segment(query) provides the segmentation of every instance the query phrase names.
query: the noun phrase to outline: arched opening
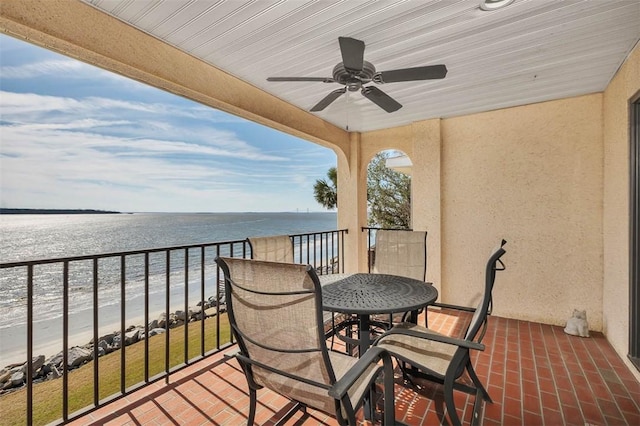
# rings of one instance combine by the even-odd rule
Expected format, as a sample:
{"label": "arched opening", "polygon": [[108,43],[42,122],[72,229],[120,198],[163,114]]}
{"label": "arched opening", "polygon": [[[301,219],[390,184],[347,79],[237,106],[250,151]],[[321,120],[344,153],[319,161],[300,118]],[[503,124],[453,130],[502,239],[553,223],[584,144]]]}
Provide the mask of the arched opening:
{"label": "arched opening", "polygon": [[411,162],[408,156],[401,151],[393,150],[384,150],[377,153],[370,161],[367,167],[367,222],[369,227],[393,229],[411,229]]}

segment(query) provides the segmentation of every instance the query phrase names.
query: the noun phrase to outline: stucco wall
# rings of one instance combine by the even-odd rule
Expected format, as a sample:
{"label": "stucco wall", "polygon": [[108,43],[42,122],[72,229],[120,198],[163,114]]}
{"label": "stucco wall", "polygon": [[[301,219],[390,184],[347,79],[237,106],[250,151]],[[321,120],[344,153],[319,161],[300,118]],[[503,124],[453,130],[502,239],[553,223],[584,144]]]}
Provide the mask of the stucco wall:
{"label": "stucco wall", "polygon": [[443,120],[442,172],[443,248],[442,297],[445,302],[469,305],[482,290],[482,271],[490,250],[502,237],[508,241],[506,260],[508,270],[500,274],[494,293],[494,311],[497,315],[554,324],[564,324],[574,308],[587,310],[591,329],[600,330],[602,326],[602,202],[603,198],[602,95],[593,95],[542,103]]}
{"label": "stucco wall", "polygon": [[438,272],[430,277],[440,289],[440,301],[474,306],[482,291],[484,265],[491,249],[503,238],[508,239],[507,256],[508,270],[501,274],[495,292],[494,312],[498,315],[560,325],[564,324],[574,308],[587,310],[592,330],[602,330],[602,292],[603,270],[602,237],[603,189],[602,94],[586,96],[416,124],[362,135],[362,158],[368,160],[370,154],[386,148],[401,149],[411,157],[414,165],[412,173],[421,176],[419,188],[413,192],[413,218],[416,229],[427,229],[432,253],[442,246],[436,266],[432,258],[428,270]]}
{"label": "stucco wall", "polygon": [[603,189],[602,94],[586,96],[424,123],[362,135],[362,158],[365,162],[380,149],[401,149],[412,158],[415,178],[413,197],[413,218],[416,229],[426,229],[429,233],[429,252],[433,256],[442,248],[437,258],[430,259],[428,277],[440,289],[440,301],[474,306],[482,291],[484,265],[491,249],[502,238],[508,239],[508,270],[501,274],[495,292],[495,313],[504,316],[554,324],[564,324],[574,308],[587,310],[592,330],[602,330],[602,219]]}
{"label": "stucco wall", "polygon": [[629,136],[629,99],[640,90],[640,46],[637,46],[609,85],[604,94],[604,216],[603,220],[604,268],[604,278],[603,319],[604,331],[609,341],[640,380],[640,375],[627,359],[628,350],[629,316]]}

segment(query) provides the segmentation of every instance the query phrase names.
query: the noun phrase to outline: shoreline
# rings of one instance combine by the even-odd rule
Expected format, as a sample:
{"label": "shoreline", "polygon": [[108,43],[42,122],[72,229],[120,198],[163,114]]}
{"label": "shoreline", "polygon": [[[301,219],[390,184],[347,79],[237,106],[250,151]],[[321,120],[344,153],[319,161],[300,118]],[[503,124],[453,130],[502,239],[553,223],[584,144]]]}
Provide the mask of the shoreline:
{"label": "shoreline", "polygon": [[[44,355],[47,360],[63,350],[63,332],[62,316],[33,322],[33,357]],[[16,363],[23,363],[27,361],[27,324],[18,324],[0,329],[0,368]],[[68,347],[83,346],[93,340],[93,308],[87,308],[80,311],[69,314]],[[121,313],[119,304],[99,306],[98,337],[108,334],[121,331]],[[132,326],[145,326],[144,306],[144,295],[138,295],[134,299],[127,301],[125,317],[125,329]],[[164,295],[157,294],[149,299],[149,313],[148,324],[158,319],[165,311],[166,300]],[[172,292],[169,313],[185,310],[183,288],[174,288]],[[189,298],[199,304],[200,298]],[[195,310],[199,309],[190,304],[189,310]],[[205,297],[205,301],[210,300],[216,296]],[[193,292],[200,291],[196,288]]]}

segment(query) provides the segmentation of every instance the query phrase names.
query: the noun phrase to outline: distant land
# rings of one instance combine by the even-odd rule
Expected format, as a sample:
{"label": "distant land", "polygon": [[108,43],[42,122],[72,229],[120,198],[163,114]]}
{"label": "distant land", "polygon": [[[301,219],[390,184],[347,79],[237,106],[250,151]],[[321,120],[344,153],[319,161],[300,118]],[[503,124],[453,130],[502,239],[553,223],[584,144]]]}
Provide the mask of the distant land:
{"label": "distant land", "polygon": [[0,214],[119,214],[122,212],[88,209],[35,209],[13,208],[0,208]]}

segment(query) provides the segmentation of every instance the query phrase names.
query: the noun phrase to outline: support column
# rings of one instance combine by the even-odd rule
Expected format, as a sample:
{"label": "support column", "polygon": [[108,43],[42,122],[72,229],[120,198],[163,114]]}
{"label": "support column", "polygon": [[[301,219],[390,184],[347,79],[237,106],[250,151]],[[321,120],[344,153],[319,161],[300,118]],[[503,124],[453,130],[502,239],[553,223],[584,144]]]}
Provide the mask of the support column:
{"label": "support column", "polygon": [[367,266],[366,251],[366,234],[361,231],[361,227],[366,226],[367,220],[367,199],[366,166],[363,173],[362,161],[361,134],[353,131],[350,135],[350,144],[348,158],[338,152],[338,229],[348,229],[348,234],[345,238],[345,272],[353,273],[366,271]]}

